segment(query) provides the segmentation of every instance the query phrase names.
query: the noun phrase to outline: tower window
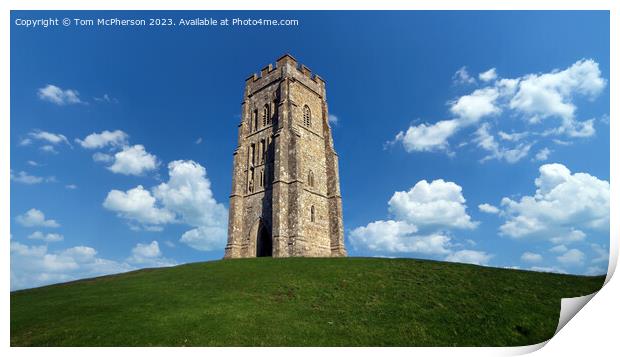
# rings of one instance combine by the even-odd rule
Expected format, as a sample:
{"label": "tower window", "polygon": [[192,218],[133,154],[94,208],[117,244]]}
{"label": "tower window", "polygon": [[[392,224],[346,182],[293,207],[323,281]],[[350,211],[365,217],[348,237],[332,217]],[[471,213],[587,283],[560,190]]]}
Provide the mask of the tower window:
{"label": "tower window", "polygon": [[312,170],[310,170],[308,174],[308,184],[310,187],[314,187],[314,176]]}
{"label": "tower window", "polygon": [[263,127],[270,123],[270,113],[269,106],[270,105],[266,104],[263,109],[262,120]]}
{"label": "tower window", "polygon": [[309,105],[305,105],[303,109],[303,119],[304,125],[309,126],[311,126],[311,112],[309,107],[307,106]]}
{"label": "tower window", "polygon": [[260,163],[264,163],[266,154],[266,148],[265,141],[263,138],[260,143],[260,154],[261,158],[260,159]]}
{"label": "tower window", "polygon": [[253,132],[258,130],[258,112],[256,109],[253,114],[253,121],[251,131]]}
{"label": "tower window", "polygon": [[311,207],[310,214],[310,216],[311,222],[315,222],[315,208],[313,204]]}

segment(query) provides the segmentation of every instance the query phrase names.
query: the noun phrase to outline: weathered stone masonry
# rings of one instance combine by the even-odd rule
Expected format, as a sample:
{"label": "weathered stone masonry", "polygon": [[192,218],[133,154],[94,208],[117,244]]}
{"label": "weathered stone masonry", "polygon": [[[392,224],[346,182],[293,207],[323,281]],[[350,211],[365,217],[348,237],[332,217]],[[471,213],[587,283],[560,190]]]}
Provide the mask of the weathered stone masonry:
{"label": "weathered stone masonry", "polygon": [[325,83],[317,74],[313,76],[308,68],[300,64],[290,55],[285,55],[277,60],[275,69],[271,64],[261,70],[259,77],[255,74],[246,80],[242,109],[241,122],[238,127],[238,145],[234,153],[232,193],[230,197],[228,243],[225,249],[225,258],[238,258],[262,256],[284,257],[295,256],[345,256],[342,208],[338,170],[338,157],[333,147],[333,141],[328,120]]}

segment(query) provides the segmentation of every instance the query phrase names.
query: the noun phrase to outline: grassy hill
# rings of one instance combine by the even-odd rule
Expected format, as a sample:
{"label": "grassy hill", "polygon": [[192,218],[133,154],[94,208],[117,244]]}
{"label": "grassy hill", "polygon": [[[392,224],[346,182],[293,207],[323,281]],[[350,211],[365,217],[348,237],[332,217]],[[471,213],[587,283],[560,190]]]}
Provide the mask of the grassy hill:
{"label": "grassy hill", "polygon": [[533,344],[549,339],[556,329],[562,297],[573,297],[592,293],[602,286],[605,277],[584,277],[480,267],[472,265],[405,259],[351,258],[327,259],[279,259],[262,258],[189,264],[170,268],[150,269],[15,292],[11,293],[11,346],[434,346],[500,346]]}

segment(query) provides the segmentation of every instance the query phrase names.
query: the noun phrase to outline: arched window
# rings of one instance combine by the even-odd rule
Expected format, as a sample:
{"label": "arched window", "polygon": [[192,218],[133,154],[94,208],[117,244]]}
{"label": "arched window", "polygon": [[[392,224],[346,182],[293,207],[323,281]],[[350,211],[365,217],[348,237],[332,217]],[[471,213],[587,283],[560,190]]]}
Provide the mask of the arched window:
{"label": "arched window", "polygon": [[308,184],[310,187],[314,187],[314,176],[312,170],[310,170],[308,174]]}
{"label": "arched window", "polygon": [[261,168],[260,175],[260,179],[259,183],[260,187],[264,187],[264,181],[265,183],[264,176],[264,172]]}
{"label": "arched window", "polygon": [[259,111],[255,110],[253,116],[253,121],[252,125],[251,132],[257,131],[258,129],[258,112]]}
{"label": "arched window", "polygon": [[259,151],[260,158],[260,162],[261,164],[264,163],[266,154],[266,148],[265,141],[263,138],[260,142],[260,153]]}
{"label": "arched window", "polygon": [[253,191],[254,193],[254,169],[251,169],[250,172],[250,176],[248,182],[248,192],[252,193]]}
{"label": "arched window", "polygon": [[265,126],[269,123],[269,119],[270,115],[269,105],[267,104],[263,107],[262,120],[262,125]]}
{"label": "arched window", "polygon": [[315,208],[313,204],[311,207],[310,213],[311,215],[310,219],[311,217],[311,222],[315,222]]}
{"label": "arched window", "polygon": [[309,126],[311,126],[311,112],[309,107],[307,106],[309,105],[305,105],[303,109],[303,119],[304,125]]}

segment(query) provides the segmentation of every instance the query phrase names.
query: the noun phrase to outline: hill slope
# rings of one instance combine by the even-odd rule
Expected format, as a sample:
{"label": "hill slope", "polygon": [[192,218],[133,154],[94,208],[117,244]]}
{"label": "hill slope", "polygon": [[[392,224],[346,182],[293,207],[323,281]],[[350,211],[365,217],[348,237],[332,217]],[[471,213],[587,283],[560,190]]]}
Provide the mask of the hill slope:
{"label": "hill slope", "polygon": [[279,259],[262,258],[189,264],[170,268],[150,269],[11,293],[11,346],[18,346],[309,346],[428,346],[523,345],[541,342],[551,337],[556,329],[560,307],[560,298],[590,294],[601,287],[605,277],[582,277],[482,267],[462,264],[406,259],[352,258],[326,259]]}

